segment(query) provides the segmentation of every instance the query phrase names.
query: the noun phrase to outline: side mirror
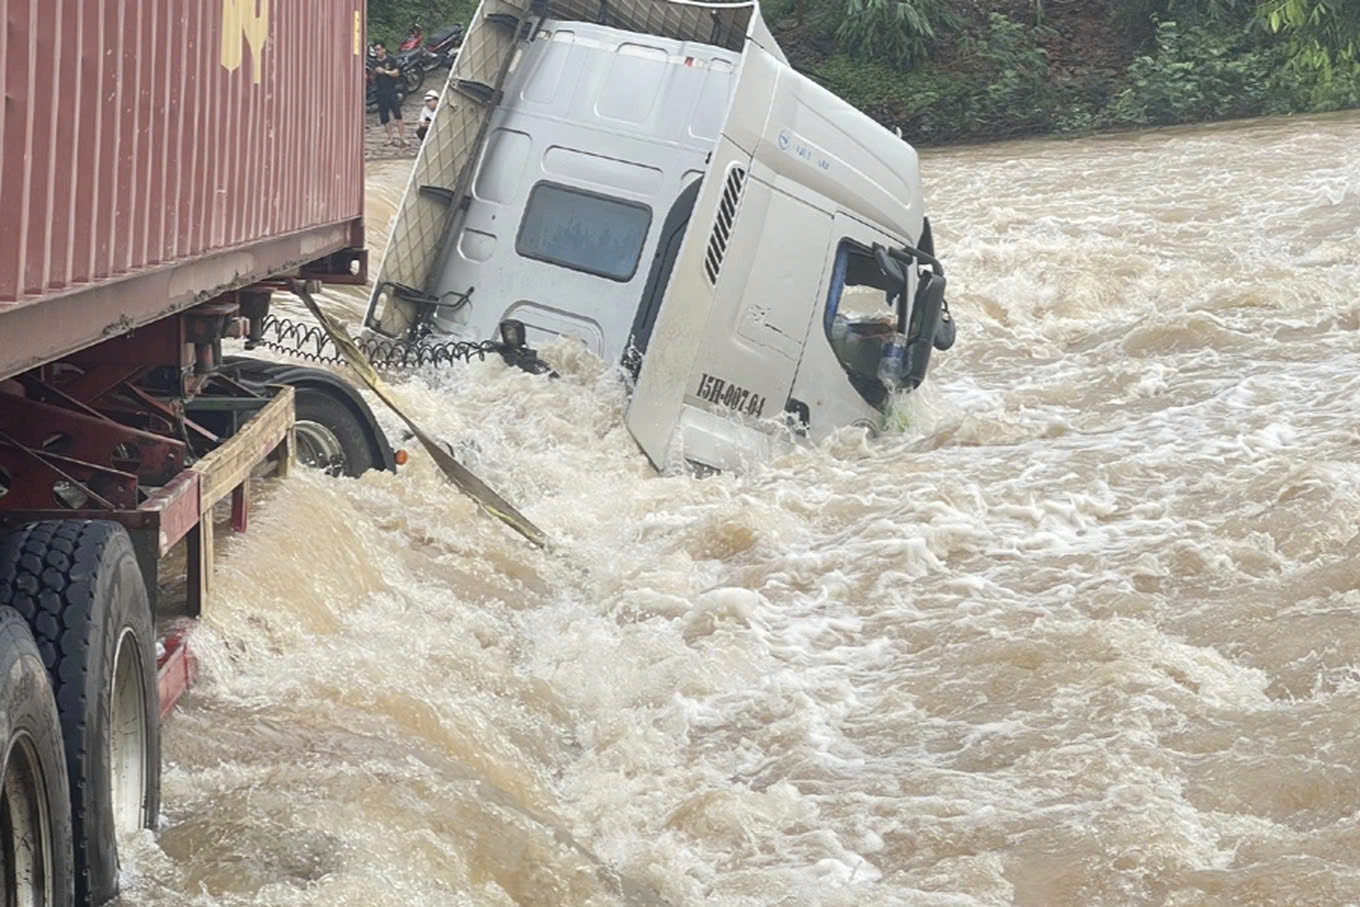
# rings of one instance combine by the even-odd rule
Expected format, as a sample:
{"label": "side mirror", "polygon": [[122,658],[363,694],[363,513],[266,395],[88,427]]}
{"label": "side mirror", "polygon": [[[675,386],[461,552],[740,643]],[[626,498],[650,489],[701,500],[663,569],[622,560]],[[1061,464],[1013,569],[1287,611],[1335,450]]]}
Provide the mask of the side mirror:
{"label": "side mirror", "polygon": [[906,274],[900,262],[891,256],[884,246],[875,244],[873,248],[874,259],[888,286],[886,287],[890,300],[898,297],[905,291],[908,282]]}
{"label": "side mirror", "polygon": [[946,305],[934,332],[933,343],[936,350],[945,351],[951,348],[956,338],[956,329],[955,324]]}

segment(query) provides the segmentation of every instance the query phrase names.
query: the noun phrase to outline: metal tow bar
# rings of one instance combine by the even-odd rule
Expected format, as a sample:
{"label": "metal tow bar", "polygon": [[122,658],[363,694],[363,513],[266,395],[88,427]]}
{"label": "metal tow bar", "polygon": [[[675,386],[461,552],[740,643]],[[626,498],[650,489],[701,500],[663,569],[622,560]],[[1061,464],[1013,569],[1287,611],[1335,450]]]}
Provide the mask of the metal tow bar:
{"label": "metal tow bar", "polygon": [[549,545],[546,534],[432,439],[401,410],[371,364],[345,332],[338,330],[321,310],[303,283],[294,279],[289,281],[289,288],[298,296],[321,325],[350,366],[362,380],[408,427],[451,482],[476,502],[480,509],[503,522],[538,547],[547,549]]}

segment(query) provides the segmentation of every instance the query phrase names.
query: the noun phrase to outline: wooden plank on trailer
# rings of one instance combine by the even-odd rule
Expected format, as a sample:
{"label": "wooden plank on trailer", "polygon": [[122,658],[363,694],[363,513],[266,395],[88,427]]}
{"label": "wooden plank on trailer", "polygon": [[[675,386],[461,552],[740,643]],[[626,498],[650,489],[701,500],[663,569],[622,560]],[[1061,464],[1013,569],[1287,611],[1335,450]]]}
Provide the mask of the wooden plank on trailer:
{"label": "wooden plank on trailer", "polygon": [[189,617],[200,617],[209,598],[213,569],[213,515],[210,507],[204,509],[200,520],[186,536],[187,546],[187,580],[186,613]]}
{"label": "wooden plank on trailer", "polygon": [[280,447],[290,456],[294,417],[294,389],[289,386],[276,386],[274,398],[254,415],[244,427],[191,467],[200,476],[200,520],[188,534],[188,612],[190,616],[199,616],[208,602],[212,583],[214,533],[213,506],[248,481],[254,468]]}
{"label": "wooden plank on trailer", "polygon": [[275,474],[278,478],[286,478],[290,473],[295,460],[297,446],[295,425],[290,425],[284,440],[276,450],[274,456],[274,460],[277,465],[277,470]]}
{"label": "wooden plank on trailer", "polygon": [[294,422],[294,389],[288,386],[278,386],[273,399],[254,415],[242,429],[228,439],[219,447],[198,461],[192,468],[201,475],[202,512],[206,521],[212,507],[248,479],[255,466],[288,439]]}
{"label": "wooden plank on trailer", "polygon": [[157,515],[158,543],[160,556],[167,554],[174,545],[182,539],[201,518],[201,475],[192,469],[185,469],[166,485],[150,494],[139,508],[139,512]]}

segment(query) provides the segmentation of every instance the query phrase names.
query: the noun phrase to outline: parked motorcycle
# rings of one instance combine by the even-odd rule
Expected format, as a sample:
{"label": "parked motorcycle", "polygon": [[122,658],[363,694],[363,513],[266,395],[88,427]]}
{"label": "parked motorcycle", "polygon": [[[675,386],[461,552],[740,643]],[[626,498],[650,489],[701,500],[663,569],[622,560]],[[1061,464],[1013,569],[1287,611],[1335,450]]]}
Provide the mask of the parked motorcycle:
{"label": "parked motorcycle", "polygon": [[451,66],[455,55],[461,44],[463,33],[462,24],[455,24],[433,36],[425,47],[427,55],[423,63],[427,71]]}
{"label": "parked motorcycle", "polygon": [[409,51],[420,46],[423,42],[423,30],[418,22],[412,25],[408,32],[407,36],[401,43],[399,47],[399,52]]}
{"label": "parked motorcycle", "polygon": [[418,47],[393,55],[401,73],[401,82],[405,87],[407,94],[415,94],[423,85],[427,70],[423,63],[425,52],[423,48]]}

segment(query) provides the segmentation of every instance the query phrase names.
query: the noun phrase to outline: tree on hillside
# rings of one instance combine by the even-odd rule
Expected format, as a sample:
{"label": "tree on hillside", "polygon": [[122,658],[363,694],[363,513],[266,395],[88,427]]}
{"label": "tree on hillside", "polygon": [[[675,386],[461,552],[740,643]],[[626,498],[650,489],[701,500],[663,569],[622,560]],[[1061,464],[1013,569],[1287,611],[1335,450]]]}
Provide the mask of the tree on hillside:
{"label": "tree on hillside", "polygon": [[1292,58],[1296,65],[1330,74],[1334,68],[1360,69],[1360,4],[1353,0],[1264,0],[1258,12],[1271,30],[1290,34]]}
{"label": "tree on hillside", "polygon": [[846,0],[845,14],[835,35],[841,45],[864,59],[906,65],[924,58],[940,32],[956,28],[961,20],[950,0]]}

